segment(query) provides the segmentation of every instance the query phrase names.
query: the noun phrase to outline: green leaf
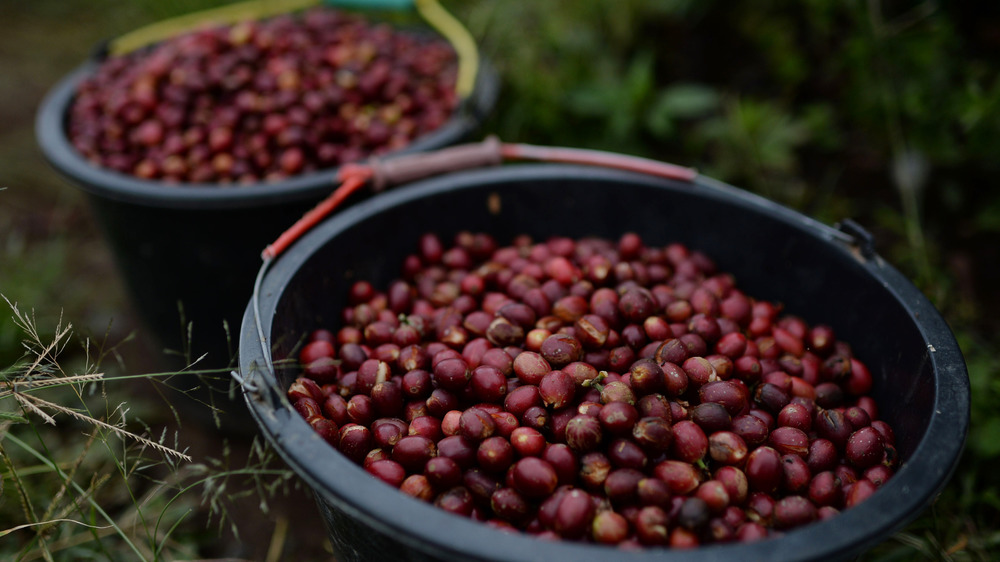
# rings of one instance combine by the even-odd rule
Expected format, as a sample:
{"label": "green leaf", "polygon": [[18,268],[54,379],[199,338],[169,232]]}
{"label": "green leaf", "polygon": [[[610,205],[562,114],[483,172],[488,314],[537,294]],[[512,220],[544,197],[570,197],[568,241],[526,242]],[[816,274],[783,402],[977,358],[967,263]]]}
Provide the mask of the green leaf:
{"label": "green leaf", "polygon": [[1000,199],[995,198],[991,200],[976,213],[975,220],[976,227],[981,230],[987,231],[1000,232]]}
{"label": "green leaf", "polygon": [[655,105],[648,113],[646,117],[646,125],[649,131],[659,138],[665,138],[670,136],[675,132],[676,128],[673,117],[669,112],[663,110]]}
{"label": "green leaf", "polygon": [[580,115],[590,117],[603,117],[609,114],[611,110],[615,105],[616,99],[616,94],[614,91],[599,85],[590,85],[580,87],[569,92],[566,100],[569,107]]}
{"label": "green leaf", "polygon": [[1000,456],[1000,418],[993,417],[982,421],[978,426],[971,431],[970,438],[970,444],[980,457],[991,458]]}
{"label": "green leaf", "polygon": [[654,65],[654,59],[651,53],[647,52],[641,52],[635,56],[630,65],[625,79],[628,90],[628,96],[633,107],[638,105],[649,96],[652,91],[654,83],[653,75]]}
{"label": "green leaf", "polygon": [[717,109],[720,103],[720,95],[713,89],[704,85],[689,83],[678,83],[662,90],[654,104],[651,115],[669,116],[674,119],[687,119],[701,117]]}

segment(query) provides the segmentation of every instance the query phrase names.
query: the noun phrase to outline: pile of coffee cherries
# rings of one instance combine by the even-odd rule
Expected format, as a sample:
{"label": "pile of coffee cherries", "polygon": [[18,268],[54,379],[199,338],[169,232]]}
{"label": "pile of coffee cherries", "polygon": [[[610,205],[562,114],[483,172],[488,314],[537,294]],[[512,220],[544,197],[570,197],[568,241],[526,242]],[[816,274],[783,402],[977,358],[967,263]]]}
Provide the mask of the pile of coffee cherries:
{"label": "pile of coffee cherries", "polygon": [[898,463],[892,428],[878,417],[869,371],[827,325],[810,325],[774,304],[747,296],[703,254],[679,244],[651,248],[632,232],[615,241],[557,237],[538,243],[525,236],[502,248],[489,235],[461,232],[449,248],[433,233],[421,237],[418,251],[404,260],[401,277],[381,291],[364,280],[352,284],[339,331],[316,330],[298,353],[303,372],[287,391],[294,408],[327,442],[378,479],[442,509],[496,526],[544,537],[635,547],[660,545],[678,548],[732,541],[754,541],[837,514],[871,496],[893,474]]}
{"label": "pile of coffee cherries", "polygon": [[80,84],[68,116],[68,137],[75,148],[95,165],[142,178],[174,183],[250,184],[273,181],[403,148],[415,138],[439,128],[450,118],[458,103],[456,92],[457,59],[452,46],[440,38],[396,30],[386,24],[371,24],[359,16],[318,7],[304,13],[201,30],[181,35],[134,53],[109,58]]}

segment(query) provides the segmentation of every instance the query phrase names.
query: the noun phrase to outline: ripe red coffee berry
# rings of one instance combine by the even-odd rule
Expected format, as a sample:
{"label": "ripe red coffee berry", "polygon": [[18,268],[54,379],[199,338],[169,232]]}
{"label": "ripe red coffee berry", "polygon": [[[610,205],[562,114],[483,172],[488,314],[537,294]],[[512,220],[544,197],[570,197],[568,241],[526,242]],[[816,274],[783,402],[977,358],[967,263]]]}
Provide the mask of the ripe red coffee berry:
{"label": "ripe red coffee berry", "polygon": [[656,478],[666,483],[669,488],[671,493],[675,495],[684,495],[689,493],[696,489],[703,479],[700,471],[690,463],[676,460],[666,460],[661,462],[654,467],[653,474]]}
{"label": "ripe red coffee berry", "polygon": [[663,545],[667,543],[669,539],[670,519],[668,514],[661,508],[657,506],[648,506],[641,508],[636,517],[635,524],[636,533],[639,540],[642,544],[649,545]]}
{"label": "ripe red coffee berry", "polygon": [[845,450],[847,458],[856,468],[865,469],[881,462],[885,450],[884,441],[880,433],[869,425],[856,431],[848,438]]}
{"label": "ripe red coffee berry", "polygon": [[603,544],[619,544],[627,538],[629,533],[629,525],[627,519],[620,514],[610,510],[606,510],[598,513],[593,519],[591,531],[591,535],[596,542]]}
{"label": "ripe red coffee berry", "polygon": [[437,448],[432,440],[422,436],[416,435],[409,435],[400,439],[392,449],[392,458],[406,469],[410,473],[422,471],[428,460],[437,455]]}
{"label": "ripe red coffee berry", "polygon": [[569,374],[563,371],[551,371],[543,377],[539,383],[538,388],[539,394],[544,404],[553,409],[560,409],[567,405],[572,401],[576,391],[576,384],[574,378]]}
{"label": "ripe red coffee berry", "polygon": [[516,453],[523,458],[529,456],[538,457],[544,452],[546,445],[545,437],[538,431],[532,428],[522,426],[514,429],[511,434],[510,438],[510,442]]}
{"label": "ripe red coffee berry", "polygon": [[500,488],[491,494],[490,503],[490,507],[495,515],[499,518],[512,524],[519,525],[523,523],[532,513],[532,508],[528,501],[519,493],[514,488]]}
{"label": "ripe red coffee berry", "polygon": [[547,461],[533,457],[526,457],[516,462],[512,468],[512,484],[524,497],[535,499],[544,498],[551,495],[555,490],[558,483],[558,477],[554,468]]}
{"label": "ripe red coffee berry", "polygon": [[763,446],[755,449],[749,453],[744,469],[747,477],[750,489],[755,492],[762,492],[771,494],[777,491],[783,480],[783,468],[781,454],[771,447]]}
{"label": "ripe red coffee berry", "polygon": [[462,479],[462,470],[453,458],[442,456],[437,456],[429,459],[425,465],[423,473],[433,487],[439,490],[445,490],[460,484]]}
{"label": "ripe red coffee berry", "polygon": [[666,452],[669,448],[673,441],[674,437],[671,425],[667,420],[661,417],[645,417],[638,420],[633,427],[632,432],[632,437],[634,441],[651,455],[659,455]]}
{"label": "ripe red coffee berry", "polygon": [[793,427],[784,426],[774,429],[770,434],[768,440],[769,445],[783,454],[794,454],[804,458],[809,454],[809,438],[807,434],[801,430]]}
{"label": "ripe red coffee berry", "polygon": [[703,430],[694,422],[685,420],[672,425],[673,439],[671,449],[673,456],[679,460],[693,464],[701,460],[708,453],[709,441]]}
{"label": "ripe red coffee berry", "polygon": [[579,489],[573,489],[568,492],[559,503],[553,523],[553,530],[564,538],[577,539],[583,536],[591,524],[595,511],[595,505],[589,493]]}
{"label": "ripe red coffee berry", "polygon": [[597,417],[601,424],[602,430],[611,435],[618,436],[631,434],[635,425],[639,418],[639,412],[636,407],[626,402],[613,402],[599,408]]}
{"label": "ripe red coffee berry", "polygon": [[595,450],[601,443],[603,439],[603,432],[600,420],[592,416],[586,415],[577,415],[569,420],[565,430],[566,444],[575,451],[584,452]]}
{"label": "ripe red coffee berry", "polygon": [[666,383],[663,370],[652,358],[644,358],[633,364],[630,369],[630,385],[633,391],[638,395],[643,396],[660,392],[664,390]]}
{"label": "ripe red coffee berry", "polygon": [[774,516],[775,526],[780,529],[786,529],[803,525],[816,520],[818,516],[816,508],[809,500],[801,496],[789,496],[778,501],[774,507]]}
{"label": "ripe red coffee berry", "polygon": [[513,359],[512,367],[514,372],[521,381],[527,384],[538,385],[546,374],[552,371],[552,368],[548,361],[540,354],[535,352],[522,352]]}
{"label": "ripe red coffee berry", "polygon": [[482,409],[473,407],[466,410],[461,414],[459,422],[459,430],[460,434],[468,439],[475,441],[480,441],[492,436],[496,428],[496,424],[492,416]]}
{"label": "ripe red coffee berry", "polygon": [[866,479],[862,479],[851,485],[849,490],[846,495],[845,502],[845,507],[852,507],[867,499],[877,491],[877,486],[871,481]]}
{"label": "ripe red coffee berry", "polygon": [[560,368],[570,363],[582,359],[583,353],[583,347],[579,340],[567,334],[554,334],[547,338],[541,345],[540,352],[543,358],[554,368]]}
{"label": "ripe red coffee berry", "polygon": [[323,340],[318,340],[310,343],[303,347],[302,351],[300,352],[299,357],[301,363],[307,365],[321,358],[331,358],[335,356],[335,352],[333,344],[329,341]]}
{"label": "ripe red coffee berry", "polygon": [[493,436],[482,441],[477,451],[477,458],[479,466],[488,471],[494,473],[500,473],[508,468],[514,462],[514,449],[510,442],[506,438],[498,436]]}

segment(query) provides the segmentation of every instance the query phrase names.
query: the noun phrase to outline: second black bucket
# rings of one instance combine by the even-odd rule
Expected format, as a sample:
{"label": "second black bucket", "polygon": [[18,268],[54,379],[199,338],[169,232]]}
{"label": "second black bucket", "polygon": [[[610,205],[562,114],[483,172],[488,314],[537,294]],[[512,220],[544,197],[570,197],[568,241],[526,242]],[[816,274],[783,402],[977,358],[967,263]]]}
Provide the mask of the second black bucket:
{"label": "second black bucket", "polygon": [[[239,366],[247,403],[262,433],[315,493],[339,560],[601,561],[610,559],[642,562],[847,560],[886,539],[924,511],[949,479],[960,457],[969,423],[969,383],[963,357],[947,325],[928,300],[907,279],[875,253],[859,229],[838,230],[736,188],[702,177],[686,182],[590,167],[539,164],[459,173],[411,184],[368,200],[325,221],[282,255],[263,279],[258,307],[248,306],[241,328]],[[833,517],[758,543],[707,546],[691,551],[652,548],[639,551],[555,541],[502,532],[417,501],[380,482],[328,445],[288,404],[284,394],[296,376],[295,345],[314,329],[336,327],[352,281],[365,278],[381,288],[399,275],[399,267],[422,233],[432,231],[447,239],[461,230],[486,231],[505,244],[524,233],[539,241],[551,236],[616,238],[632,230],[653,246],[677,241],[708,254],[749,296],[784,303],[785,310],[811,323],[828,323],[871,370],[880,417],[893,426],[902,463],[897,473],[867,500]],[[265,344],[279,367],[272,371]]]}
{"label": "second black bucket", "polygon": [[[66,133],[66,117],[78,84],[100,64],[91,59],[58,83],[41,104],[36,121],[36,137],[45,157],[58,171],[83,190],[111,248],[132,297],[133,304],[159,344],[168,349],[185,352],[192,358],[208,353],[200,368],[226,368],[233,356],[240,317],[252,287],[252,280],[260,265],[260,252],[289,226],[336,188],[336,168],[309,173],[282,181],[238,188],[191,184],[175,188],[93,166],[71,145]],[[473,136],[495,103],[498,89],[496,73],[484,62],[479,68],[473,93],[441,128],[416,139],[413,143],[387,157],[436,149],[456,144]],[[231,340],[223,325],[227,322],[233,333]],[[189,338],[185,325],[194,326]]]}

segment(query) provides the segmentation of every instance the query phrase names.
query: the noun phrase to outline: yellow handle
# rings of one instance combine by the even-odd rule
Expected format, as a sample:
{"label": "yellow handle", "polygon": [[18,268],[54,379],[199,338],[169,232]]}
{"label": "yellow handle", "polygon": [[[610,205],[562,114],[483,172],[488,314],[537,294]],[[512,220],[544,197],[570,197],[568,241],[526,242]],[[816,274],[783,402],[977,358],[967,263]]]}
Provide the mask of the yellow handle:
{"label": "yellow handle", "polygon": [[[112,40],[108,46],[108,53],[115,56],[124,54],[202,26],[235,24],[241,21],[261,19],[318,5],[321,0],[249,0],[243,2],[205,10],[168,19],[138,29]],[[474,88],[479,62],[477,46],[471,35],[463,25],[440,5],[439,0],[414,0],[414,5],[423,19],[451,43],[458,57],[458,74],[455,92],[463,99],[471,95]]]}
{"label": "yellow handle", "polygon": [[194,29],[207,26],[233,24],[242,21],[266,18],[280,14],[307,8],[318,4],[320,0],[248,0],[242,2],[204,10],[175,17],[142,27],[112,40],[107,47],[110,55],[121,55]]}
{"label": "yellow handle", "polygon": [[451,43],[458,56],[458,74],[456,86],[456,91],[461,99],[468,97],[473,91],[479,64],[478,50],[475,42],[468,30],[455,18],[441,6],[437,0],[415,0],[416,9],[426,21]]}

